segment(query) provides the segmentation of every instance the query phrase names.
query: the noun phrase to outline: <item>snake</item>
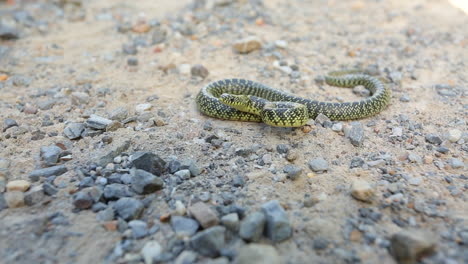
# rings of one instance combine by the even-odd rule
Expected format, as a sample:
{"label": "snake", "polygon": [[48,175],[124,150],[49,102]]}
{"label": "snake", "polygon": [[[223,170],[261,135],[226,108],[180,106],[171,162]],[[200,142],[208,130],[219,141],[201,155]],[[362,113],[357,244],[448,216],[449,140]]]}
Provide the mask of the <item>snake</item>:
{"label": "snake", "polygon": [[304,98],[271,87],[256,81],[236,78],[226,79],[211,82],[202,87],[196,98],[196,101],[199,111],[208,116],[220,119],[236,121],[262,122],[270,126],[283,127],[301,127],[307,124],[310,119],[315,119],[320,113],[326,116],[332,121],[361,119],[378,114],[388,106],[391,97],[390,90],[379,78],[360,72],[346,70],[327,73],[329,74],[323,77],[326,84],[337,87],[350,88],[361,85],[370,91],[370,96],[361,100],[350,102],[327,102]]}

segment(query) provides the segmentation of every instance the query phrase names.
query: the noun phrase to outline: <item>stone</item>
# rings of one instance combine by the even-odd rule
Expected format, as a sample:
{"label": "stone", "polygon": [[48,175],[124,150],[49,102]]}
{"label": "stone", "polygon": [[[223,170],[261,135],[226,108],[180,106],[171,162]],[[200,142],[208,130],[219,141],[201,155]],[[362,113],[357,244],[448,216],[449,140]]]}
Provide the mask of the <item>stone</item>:
{"label": "stone", "polygon": [[351,161],[349,166],[351,169],[354,168],[358,168],[363,166],[365,162],[362,158],[358,157],[354,157]]}
{"label": "stone", "polygon": [[171,225],[175,233],[180,236],[188,236],[188,237],[192,236],[196,233],[200,226],[197,221],[194,220],[190,218],[179,216],[172,216],[171,219]]}
{"label": "stone", "polygon": [[123,107],[119,107],[112,110],[112,111],[108,113],[108,118],[111,120],[122,121],[128,117],[128,110],[125,108]]}
{"label": "stone", "polygon": [[10,181],[6,184],[6,188],[7,192],[16,191],[25,192],[30,188],[31,184],[29,181],[23,180],[13,180],[11,181]]}
{"label": "stone", "polygon": [[131,44],[125,44],[122,46],[122,50],[124,54],[131,55],[136,55],[138,51],[137,52],[137,47],[135,45]]}
{"label": "stone", "polygon": [[106,149],[102,152],[100,151],[95,153],[94,156],[93,160],[96,161],[98,166],[100,166],[105,167],[108,163],[112,163],[114,158],[129,148],[131,141],[127,139],[111,145]]}
{"label": "stone", "polygon": [[110,200],[115,200],[119,199],[123,197],[129,197],[134,196],[127,185],[116,183],[112,183],[114,184],[109,184],[104,187],[104,189],[103,194],[105,199]]}
{"label": "stone", "polygon": [[162,252],[162,248],[158,241],[153,240],[149,240],[151,241],[146,242],[142,249],[141,249],[140,253],[142,256],[145,264],[151,264],[155,263],[155,260],[160,256]]}
{"label": "stone", "polygon": [[[175,259],[174,264],[192,264],[196,263],[197,255],[197,253],[193,251],[189,250],[185,250]],[[207,263],[206,260],[205,263]]]}
{"label": "stone", "polygon": [[299,167],[294,165],[288,164],[283,169],[283,170],[286,174],[286,175],[289,179],[294,180],[298,179],[299,177],[302,173],[302,168]]}
{"label": "stone", "polygon": [[427,134],[425,137],[426,142],[436,145],[440,145],[442,142],[441,138],[438,136],[434,134]]}
{"label": "stone", "polygon": [[361,123],[359,122],[352,122],[349,131],[345,130],[345,136],[349,138],[352,145],[357,147],[361,146],[364,140],[364,129]]}
{"label": "stone", "polygon": [[430,255],[434,253],[436,248],[436,241],[434,236],[424,231],[416,230],[406,230],[399,233],[393,235],[390,240],[391,246],[391,253],[396,260],[400,263],[416,263],[426,256]]}
{"label": "stone", "polygon": [[165,41],[167,34],[166,30],[160,27],[156,27],[153,32],[152,35],[152,45],[159,44]]}
{"label": "stone", "polygon": [[274,247],[270,245],[251,243],[241,247],[237,256],[236,261],[237,264],[249,264],[253,263],[258,264],[279,264],[283,263],[282,259]]}
{"label": "stone", "polygon": [[10,191],[12,192],[8,192],[4,193],[4,198],[9,209],[10,208],[16,208],[23,207],[25,204],[24,197],[24,193],[20,191]]}
{"label": "stone", "polygon": [[448,133],[447,138],[450,142],[454,143],[460,140],[462,136],[463,132],[457,129],[451,129]]}
{"label": "stone", "polygon": [[127,59],[127,65],[132,66],[137,66],[138,64],[138,59],[134,57],[131,57]]}
{"label": "stone", "polygon": [[138,169],[136,169],[131,171],[131,186],[134,191],[139,194],[148,194],[153,193],[164,188],[164,183],[162,179],[144,170]]}
{"label": "stone", "polygon": [[153,106],[151,105],[153,104],[147,103],[141,103],[143,104],[139,104],[135,107],[135,111],[137,114],[141,114],[143,113],[151,110]]}
{"label": "stone", "polygon": [[28,192],[25,193],[24,198],[25,204],[29,206],[35,205],[44,200],[45,196],[44,190],[42,185],[32,187]]}
{"label": "stone", "polygon": [[229,213],[231,214],[224,215],[221,219],[221,224],[227,228],[229,230],[235,233],[237,233],[238,232],[240,223],[238,214],[236,213]]}
{"label": "stone", "polygon": [[463,161],[460,160],[456,158],[451,158],[449,162],[451,167],[454,169],[464,168],[465,165],[464,165]]}
{"label": "stone", "polygon": [[192,66],[190,71],[192,76],[197,77],[202,77],[200,78],[205,79],[209,74],[209,72],[203,65],[197,64],[193,66]]}
{"label": "stone", "polygon": [[420,177],[413,177],[409,179],[408,182],[411,185],[417,186],[421,184],[422,182],[422,178]]}
{"label": "stone", "polygon": [[92,114],[86,121],[86,126],[95,129],[99,130],[103,130],[113,121],[106,118],[96,115]]}
{"label": "stone", "polygon": [[17,124],[16,120],[10,118],[6,118],[3,123],[3,132],[4,132],[10,128],[13,127],[18,126],[18,122]]}
{"label": "stone", "polygon": [[146,222],[139,220],[133,220],[128,223],[129,228],[132,230],[132,237],[135,239],[139,239],[143,238],[147,236],[149,232],[148,231],[148,226]]}
{"label": "stone", "polygon": [[273,200],[266,203],[264,203],[261,207],[266,219],[265,234],[270,239],[275,242],[280,242],[285,240],[291,237],[292,233],[292,229],[287,215],[283,208],[277,200]]}
{"label": "stone", "polygon": [[88,94],[83,92],[75,92],[71,93],[71,98],[72,104],[77,105],[85,105],[89,103],[90,98]]}
{"label": "stone", "polygon": [[236,52],[245,54],[262,48],[262,44],[261,40],[258,37],[252,36],[241,39],[234,42],[233,47]]}
{"label": "stone", "polygon": [[48,110],[52,109],[57,102],[56,99],[46,99],[48,100],[44,100],[37,102],[37,107],[42,110]]}
{"label": "stone", "polygon": [[18,30],[12,27],[7,26],[0,23],[0,40],[15,40],[19,38],[19,34],[20,35]]}
{"label": "stone", "polygon": [[61,152],[62,154],[62,149],[59,147],[55,145],[50,145],[52,146],[45,146],[41,147],[40,152],[40,156],[42,160],[44,165],[48,167],[56,165],[58,163]]}
{"label": "stone", "polygon": [[194,177],[200,175],[202,171],[201,170],[198,166],[196,162],[195,161],[191,159],[187,159],[187,160],[182,161],[180,167],[181,170],[186,169],[188,169],[189,170],[192,177]]}
{"label": "stone", "polygon": [[190,240],[190,244],[192,248],[200,254],[207,257],[215,257],[219,256],[221,249],[223,249],[225,245],[225,227],[219,226],[213,226],[198,233],[193,236]]}
{"label": "stone", "polygon": [[309,163],[308,164],[311,170],[315,172],[323,172],[328,170],[329,168],[328,162],[324,159],[320,157],[309,161]]}
{"label": "stone", "polygon": [[374,196],[374,190],[368,182],[364,180],[358,179],[357,179],[352,182],[351,189],[351,196],[360,201],[367,202],[371,202]]}
{"label": "stone", "polygon": [[181,216],[185,215],[187,210],[186,209],[185,205],[179,200],[178,199],[175,203],[175,209],[173,213],[175,215],[177,215]]}
{"label": "stone", "polygon": [[144,170],[158,176],[162,175],[166,168],[166,162],[157,155],[151,152],[134,152],[130,157],[130,162],[134,165],[132,166],[138,169]]}
{"label": "stone", "polygon": [[58,191],[56,187],[52,184],[48,182],[44,182],[43,185],[43,187],[44,193],[50,196],[54,196],[53,195],[57,194]]}
{"label": "stone", "polygon": [[[99,211],[96,215],[96,219],[101,222],[107,222],[112,221],[115,217],[115,213],[114,209],[110,206],[109,206],[103,210]],[[94,207],[96,204],[94,205],[93,206],[93,210],[94,212]],[[99,204],[101,203],[97,203]]]}
{"label": "stone", "polygon": [[30,180],[33,181],[38,181],[41,177],[45,177],[46,178],[52,176],[58,176],[63,174],[69,170],[63,165],[57,165],[51,167],[39,169],[32,171],[29,175]]}
{"label": "stone", "polygon": [[422,157],[419,156],[419,155],[412,153],[411,152],[408,156],[408,160],[413,163],[422,164]]}
{"label": "stone", "polygon": [[263,213],[259,212],[255,212],[246,216],[242,221],[240,225],[239,232],[239,236],[243,239],[250,242],[255,242],[259,241],[263,232],[266,220],[265,216]]}
{"label": "stone", "polygon": [[144,207],[143,203],[139,200],[134,198],[124,197],[117,200],[117,202],[113,204],[113,207],[117,215],[127,221],[139,218],[143,211]]}
{"label": "stone", "polygon": [[316,123],[322,125],[323,127],[325,123],[327,123],[331,122],[331,121],[328,116],[325,115],[321,113],[320,114],[319,113],[315,119],[315,121]]}
{"label": "stone", "polygon": [[277,152],[281,154],[287,154],[289,151],[289,146],[286,144],[278,144],[276,147]]}
{"label": "stone", "polygon": [[191,68],[190,64],[180,64],[178,68],[178,72],[183,75],[190,75],[191,73]]}
{"label": "stone", "polygon": [[174,175],[183,180],[189,180],[191,175],[189,170],[187,169],[183,169],[185,170],[180,170],[175,173],[174,174]]}
{"label": "stone", "polygon": [[81,135],[85,129],[85,125],[82,123],[70,123],[65,127],[64,132],[65,136],[70,139],[77,139],[81,137]]}
{"label": "stone", "polygon": [[331,129],[336,132],[341,132],[343,129],[343,124],[340,122],[333,124]]}
{"label": "stone", "polygon": [[216,213],[208,206],[205,203],[201,202],[197,202],[189,207],[188,210],[191,215],[197,220],[204,229],[217,225],[218,225],[219,221],[219,219]]}
{"label": "stone", "polygon": [[85,188],[78,192],[74,194],[73,199],[73,204],[76,208],[81,209],[90,209],[93,204],[101,199],[103,193],[102,190],[97,187],[93,186],[94,187],[89,187]]}

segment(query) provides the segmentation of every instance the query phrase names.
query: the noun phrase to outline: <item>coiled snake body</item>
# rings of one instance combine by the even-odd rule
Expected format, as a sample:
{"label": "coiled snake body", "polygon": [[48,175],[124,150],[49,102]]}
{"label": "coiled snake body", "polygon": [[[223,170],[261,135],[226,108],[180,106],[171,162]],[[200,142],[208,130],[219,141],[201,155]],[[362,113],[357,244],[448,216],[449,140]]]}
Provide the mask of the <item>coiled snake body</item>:
{"label": "coiled snake body", "polygon": [[213,82],[203,87],[197,96],[196,100],[199,110],[206,115],[220,119],[242,121],[264,122],[269,125],[283,127],[299,127],[305,125],[309,119],[313,119],[321,113],[327,116],[332,120],[347,120],[358,119],[374,115],[386,108],[390,99],[390,91],[378,78],[365,74],[354,74],[344,71],[342,72],[333,72],[325,77],[325,82],[332,86],[352,88],[358,85],[362,85],[371,92],[371,96],[360,101],[339,103],[325,102],[302,98],[270,87],[260,83],[243,79],[226,79]]}

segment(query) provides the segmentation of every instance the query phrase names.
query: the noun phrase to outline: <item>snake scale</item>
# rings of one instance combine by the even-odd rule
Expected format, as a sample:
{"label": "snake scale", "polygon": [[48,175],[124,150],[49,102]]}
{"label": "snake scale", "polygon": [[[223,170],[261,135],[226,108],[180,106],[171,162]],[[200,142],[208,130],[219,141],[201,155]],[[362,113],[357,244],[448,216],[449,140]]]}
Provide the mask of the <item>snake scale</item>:
{"label": "snake scale", "polygon": [[302,98],[270,87],[261,83],[243,79],[226,79],[212,82],[203,87],[197,96],[196,100],[199,110],[206,115],[216,118],[228,120],[262,122],[272,126],[285,127],[299,127],[305,125],[309,119],[315,119],[320,113],[326,115],[332,120],[350,120],[364,118],[377,114],[388,106],[390,99],[390,91],[378,78],[365,74],[359,74],[344,71],[330,73],[325,78],[326,83],[333,86],[351,88],[361,84],[370,91],[371,96],[359,101],[338,103],[330,102],[325,102]]}

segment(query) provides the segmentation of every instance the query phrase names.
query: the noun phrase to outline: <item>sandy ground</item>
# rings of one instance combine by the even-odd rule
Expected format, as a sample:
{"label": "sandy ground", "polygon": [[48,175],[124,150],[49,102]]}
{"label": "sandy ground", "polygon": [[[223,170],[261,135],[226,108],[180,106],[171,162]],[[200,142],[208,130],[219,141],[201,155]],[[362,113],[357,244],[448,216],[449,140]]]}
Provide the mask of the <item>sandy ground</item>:
{"label": "sandy ground", "polygon": [[[15,25],[21,32],[18,40],[0,40],[6,51],[0,54],[0,70],[8,79],[0,82],[0,117],[14,119],[25,132],[13,127],[3,132],[0,141],[0,158],[10,161],[4,182],[26,179],[31,171],[42,166],[39,154],[41,146],[63,144],[72,155],[72,160],[63,163],[70,169],[53,182],[63,183],[54,197],[46,197],[35,205],[0,210],[0,257],[6,263],[99,263],[104,262],[137,263],[141,260],[134,256],[149,239],[157,240],[167,249],[166,242],[174,235],[169,224],[161,223],[161,230],[146,238],[134,241],[134,246],[119,258],[109,260],[112,251],[122,238],[122,232],[105,230],[91,210],[73,211],[72,196],[80,179],[75,168],[83,168],[107,148],[101,145],[104,136],[112,137],[112,146],[131,139],[127,154],[139,150],[153,151],[167,161],[171,156],[194,159],[204,172],[173,192],[165,191],[157,195],[141,218],[158,222],[161,215],[172,212],[174,196],[188,206],[193,198],[203,192],[212,192],[212,205],[222,203],[226,192],[249,212],[256,210],[266,201],[279,200],[286,210],[293,229],[293,236],[284,242],[273,244],[284,263],[396,263],[386,245],[393,234],[410,229],[424,230],[434,236],[438,248],[423,263],[461,263],[468,261],[462,232],[468,232],[468,215],[466,166],[451,166],[452,158],[467,164],[467,107],[468,15],[443,0],[391,1],[278,1],[224,1],[234,3],[213,7],[201,1],[83,1],[82,6],[57,5],[64,13],[42,6],[50,2],[0,3],[1,21]],[[330,101],[351,101],[359,98],[350,90],[319,85],[314,78],[343,67],[367,67],[375,65],[392,90],[391,106],[379,115],[362,120],[365,136],[362,146],[354,147],[343,133],[316,124],[308,134],[299,129],[274,128],[261,124],[217,120],[201,115],[196,108],[195,97],[200,88],[210,81],[233,77],[252,79],[309,98]],[[133,122],[118,130],[70,141],[62,132],[69,122],[84,122],[91,113],[103,116],[117,107],[125,107],[133,116],[137,104],[152,103],[151,113],[167,124],[148,128],[138,122]],[[136,55],[126,55],[121,47],[137,38],[151,39],[152,29],[148,33],[118,32],[118,25],[148,23],[154,19],[169,33],[163,43],[140,46]],[[362,179],[371,184],[376,197],[372,203],[359,202],[350,195],[352,181]],[[233,42],[248,36],[258,36],[264,47],[248,54],[239,54],[232,49]],[[375,224],[362,227],[359,208],[372,208],[383,215]],[[202,64],[209,72],[208,78],[202,78],[181,72],[182,64]],[[300,77],[295,79],[272,66],[277,59],[299,67]],[[26,26],[11,18],[12,12],[26,9],[34,15],[36,24]],[[390,156],[381,165],[350,168],[352,159],[359,156],[367,163],[385,155]],[[307,164],[317,157],[328,161],[329,167],[326,173],[314,173]],[[285,179],[283,169],[288,163],[304,169],[298,180]],[[449,152],[440,154],[434,145],[425,141],[426,134],[437,134]],[[278,144],[286,144],[298,156],[292,163],[275,150]],[[38,107],[50,98],[56,102],[52,109],[40,109],[34,114],[24,113],[24,105]],[[204,140],[212,134],[231,144],[230,148],[215,148]],[[69,224],[55,226],[46,220],[54,212],[62,213]],[[89,94],[87,103],[73,104],[70,93],[77,91]],[[330,243],[326,250],[315,250],[312,243],[318,238],[326,238]],[[446,136],[453,128],[464,133],[458,141],[450,142]],[[436,211],[433,215],[414,210],[414,203],[421,203]],[[230,183],[239,174],[247,181],[241,188],[233,188]],[[312,207],[303,207],[308,194],[321,200]],[[260,148],[244,158],[235,154],[237,149],[247,149]],[[393,204],[387,198],[396,193],[403,193],[403,198]],[[266,153],[271,156],[271,164],[258,165]],[[277,40],[287,40],[286,48],[274,47]],[[396,126],[404,129],[401,137],[392,136]],[[54,122],[49,126],[41,126],[46,115]],[[191,31],[188,35],[180,32],[183,25],[189,25]],[[128,57],[137,58],[138,66],[128,65]],[[373,234],[377,239],[369,244],[366,234]],[[410,153],[419,157],[420,161],[407,160]],[[409,183],[411,178],[421,178],[417,185]],[[212,130],[204,130],[205,122],[211,122]],[[384,178],[392,171],[394,182]],[[45,136],[35,140],[38,130]],[[39,26],[37,21],[46,21],[47,26]],[[198,256],[199,263],[205,263],[206,258]],[[392,183],[398,191],[388,191]],[[267,238],[260,243],[272,244]],[[12,82],[18,78],[28,80]]]}

